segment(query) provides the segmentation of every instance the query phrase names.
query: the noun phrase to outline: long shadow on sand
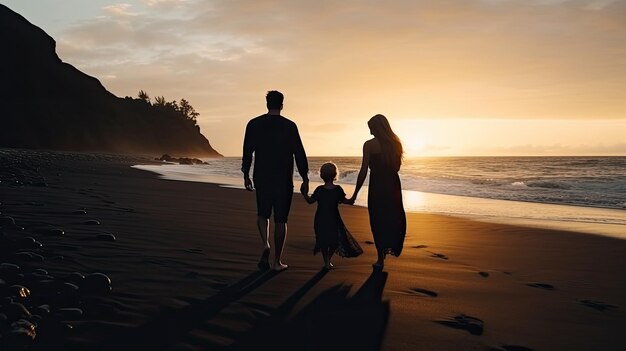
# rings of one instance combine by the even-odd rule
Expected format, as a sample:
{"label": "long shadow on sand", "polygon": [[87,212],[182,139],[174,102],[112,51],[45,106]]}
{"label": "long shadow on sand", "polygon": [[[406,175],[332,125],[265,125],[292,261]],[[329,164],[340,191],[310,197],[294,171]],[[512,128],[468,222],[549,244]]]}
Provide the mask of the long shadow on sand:
{"label": "long shadow on sand", "polygon": [[307,290],[320,280],[324,273],[320,272],[289,298],[270,316],[259,321],[252,330],[230,346],[229,350],[269,349],[276,350],[347,350],[372,351],[380,349],[387,325],[389,314],[389,301],[382,301],[382,294],[387,278],[387,272],[373,272],[357,292],[352,297],[348,296],[351,286],[339,284],[321,293],[295,316],[289,320],[289,314]]}
{"label": "long shadow on sand", "polygon": [[[216,315],[224,308],[260,286],[278,274],[278,272],[272,270],[264,272],[255,272],[204,300],[189,305],[179,309],[166,311],[132,332],[125,340],[123,350],[168,350],[188,332],[207,320]],[[115,348],[120,350],[119,346]]]}

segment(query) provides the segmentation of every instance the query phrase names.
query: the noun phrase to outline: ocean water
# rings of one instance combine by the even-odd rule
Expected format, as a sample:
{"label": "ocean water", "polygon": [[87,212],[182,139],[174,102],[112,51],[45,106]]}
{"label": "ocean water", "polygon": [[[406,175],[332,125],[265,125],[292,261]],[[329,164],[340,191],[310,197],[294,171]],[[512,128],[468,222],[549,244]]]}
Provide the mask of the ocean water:
{"label": "ocean water", "polygon": [[[626,238],[626,157],[445,157],[441,158],[411,158],[405,160],[400,173],[406,209],[412,211],[457,215],[510,223],[527,222],[532,225],[541,220],[540,226],[577,230]],[[166,179],[198,181],[222,184],[241,188],[240,158],[207,159],[208,165],[187,165],[167,164],[135,167],[159,173]],[[353,189],[361,161],[361,157],[310,157],[309,162],[310,173],[309,178],[313,181],[319,181],[319,167],[325,162],[331,161],[337,164],[340,172],[337,182],[349,192]],[[366,188],[360,192],[357,204],[367,206]],[[293,179],[298,184],[300,178],[296,171]]]}

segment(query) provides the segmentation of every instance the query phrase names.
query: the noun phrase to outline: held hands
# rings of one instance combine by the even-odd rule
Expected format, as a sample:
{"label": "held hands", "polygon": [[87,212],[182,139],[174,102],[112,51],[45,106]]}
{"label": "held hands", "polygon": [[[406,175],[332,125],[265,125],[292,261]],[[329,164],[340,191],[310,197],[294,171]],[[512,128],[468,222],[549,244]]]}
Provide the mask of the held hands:
{"label": "held hands", "polygon": [[348,204],[353,205],[354,205],[356,198],[357,195],[355,194],[350,198],[348,200]]}
{"label": "held hands", "polygon": [[341,202],[348,205],[354,205],[355,201],[355,196],[353,195],[350,199],[346,198]]}
{"label": "held hands", "polygon": [[307,180],[302,182],[300,189],[300,193],[304,195],[308,195],[309,189],[309,181]]}
{"label": "held hands", "polygon": [[302,184],[300,188],[300,191],[305,200],[308,204],[311,204],[315,202],[317,200],[312,199],[308,194],[309,188],[308,180],[305,180]]}

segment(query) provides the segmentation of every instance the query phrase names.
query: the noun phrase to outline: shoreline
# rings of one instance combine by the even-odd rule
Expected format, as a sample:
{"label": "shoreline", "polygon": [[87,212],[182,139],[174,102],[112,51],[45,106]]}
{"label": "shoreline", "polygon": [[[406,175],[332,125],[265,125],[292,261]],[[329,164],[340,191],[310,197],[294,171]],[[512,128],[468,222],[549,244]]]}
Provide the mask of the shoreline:
{"label": "shoreline", "polygon": [[[0,261],[19,265],[27,277],[36,269],[45,269],[59,282],[73,272],[87,273],[101,272],[111,277],[113,290],[104,296],[79,296],[83,317],[61,320],[74,328],[51,335],[44,333],[46,323],[42,323],[32,350],[97,350],[124,349],[247,350],[278,341],[277,350],[308,349],[337,329],[366,350],[447,350],[482,349],[505,350],[515,346],[531,350],[565,350],[620,349],[626,347],[626,287],[625,240],[563,231],[479,222],[461,218],[425,213],[407,213],[408,232],[402,256],[388,259],[384,274],[372,274],[371,264],[376,258],[366,208],[341,206],[340,210],[345,223],[365,251],[361,258],[334,260],[336,269],[321,272],[322,259],[311,254],[314,245],[313,218],[315,207],[294,196],[284,260],[291,268],[278,274],[262,274],[255,269],[262,248],[256,231],[254,195],[244,190],[229,189],[212,184],[160,180],[156,175],[130,168],[133,163],[147,160],[133,157],[22,152],[0,153],[0,159],[6,167],[0,168],[0,216],[11,216],[23,230],[7,230],[2,240],[13,241],[30,234],[44,245],[38,251],[44,261],[29,261],[8,252]],[[51,227],[65,230],[63,236],[50,236],[38,230]],[[112,242],[94,239],[100,233],[113,233],[118,239]],[[30,285],[33,294],[41,294],[37,285]],[[100,225],[85,225],[91,219],[99,220]],[[52,315],[57,315],[57,306],[51,305]],[[74,214],[79,208],[87,214]]]}
{"label": "shoreline", "polygon": [[[598,235],[622,239],[626,239],[626,211],[618,209],[598,207],[497,199],[423,192],[410,190],[403,190],[405,210],[412,213],[429,213],[462,218],[490,223],[509,224],[537,228],[564,230],[593,235]],[[243,189],[238,179],[226,176],[200,175],[192,177],[188,174],[179,174],[171,172],[159,172],[160,163],[150,165],[132,165],[133,168],[156,174],[161,179],[165,180],[198,182],[212,184],[235,189]],[[367,186],[365,183],[354,206],[367,207]],[[355,185],[338,183],[350,194],[353,190]],[[311,181],[310,189],[314,189],[320,182]],[[299,194],[296,188],[294,186],[294,193]],[[606,223],[612,220],[616,223]]]}

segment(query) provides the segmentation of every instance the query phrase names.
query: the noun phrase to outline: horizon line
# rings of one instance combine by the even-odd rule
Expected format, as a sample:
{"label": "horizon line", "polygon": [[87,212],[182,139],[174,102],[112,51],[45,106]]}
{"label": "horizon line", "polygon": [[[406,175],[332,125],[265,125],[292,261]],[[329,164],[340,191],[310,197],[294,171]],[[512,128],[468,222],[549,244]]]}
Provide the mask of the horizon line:
{"label": "horizon line", "polygon": [[[468,157],[534,157],[626,157],[626,154],[614,155],[616,154],[604,154],[576,155],[562,155],[557,154],[553,155],[432,155],[410,156],[405,156],[404,159],[425,158],[445,158]],[[342,157],[362,157],[362,155],[307,155],[307,157],[323,158]],[[223,155],[224,158],[240,158],[242,155]]]}

